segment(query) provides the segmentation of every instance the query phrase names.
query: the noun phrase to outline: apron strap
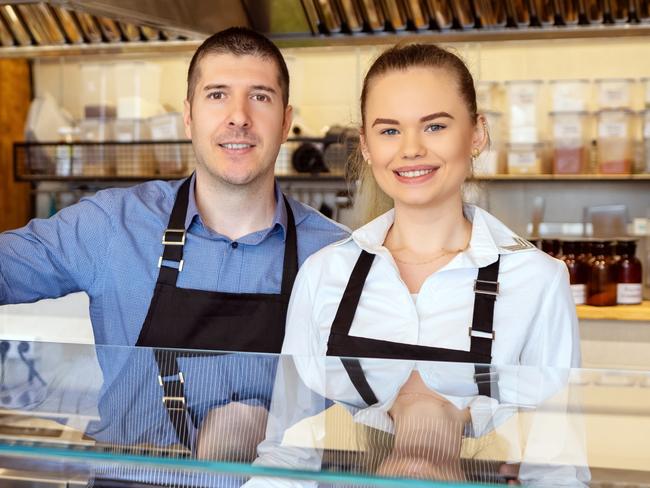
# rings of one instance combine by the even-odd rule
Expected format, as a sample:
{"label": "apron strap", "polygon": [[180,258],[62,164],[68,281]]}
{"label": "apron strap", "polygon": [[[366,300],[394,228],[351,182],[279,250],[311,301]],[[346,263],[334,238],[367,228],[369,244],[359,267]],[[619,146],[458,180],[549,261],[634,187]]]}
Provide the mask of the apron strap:
{"label": "apron strap", "polygon": [[[163,232],[162,242],[164,246],[162,255],[159,259],[158,266],[160,270],[157,282],[175,286],[179,272],[183,270],[183,251],[186,235],[185,222],[189,200],[190,186],[193,177],[188,177],[181,185],[177,193],[168,224],[167,229]],[[165,261],[177,263],[177,267],[171,267],[164,264]]]}
{"label": "apron strap", "polygon": [[366,378],[360,363],[359,359],[341,358],[340,359],[353,385],[362,398],[365,403],[369,406],[375,405],[378,401]]}
{"label": "apron strap", "polygon": [[283,199],[286,210],[287,218],[287,226],[286,230],[282,280],[281,293],[286,298],[290,297],[294,282],[298,272],[297,234],[294,216],[287,197],[283,194]]}
{"label": "apron strap", "polygon": [[[471,339],[470,352],[481,354],[485,357],[492,357],[492,344],[495,338],[493,327],[494,315],[494,306],[499,290],[498,276],[500,261],[500,256],[495,262],[478,270],[478,274],[474,285],[475,299],[472,323],[469,332]],[[488,365],[475,364],[475,380],[479,395],[489,396],[499,401],[498,380],[498,374]]]}
{"label": "apron strap", "polygon": [[340,303],[331,328],[331,334],[332,332],[348,336],[366,279],[372,265],[375,255],[362,250],[360,255],[354,267]]}

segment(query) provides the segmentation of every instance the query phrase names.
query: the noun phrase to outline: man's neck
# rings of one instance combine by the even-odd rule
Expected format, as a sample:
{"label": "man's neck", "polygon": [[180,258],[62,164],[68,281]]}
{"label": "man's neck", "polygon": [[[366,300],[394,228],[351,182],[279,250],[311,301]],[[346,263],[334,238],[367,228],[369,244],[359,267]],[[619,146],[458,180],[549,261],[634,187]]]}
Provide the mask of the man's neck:
{"label": "man's neck", "polygon": [[276,208],[276,202],[273,178],[260,178],[260,183],[241,187],[226,184],[217,181],[210,175],[197,172],[195,183],[195,197],[198,210],[204,225],[210,229],[233,240],[257,231],[269,228],[272,224]]}

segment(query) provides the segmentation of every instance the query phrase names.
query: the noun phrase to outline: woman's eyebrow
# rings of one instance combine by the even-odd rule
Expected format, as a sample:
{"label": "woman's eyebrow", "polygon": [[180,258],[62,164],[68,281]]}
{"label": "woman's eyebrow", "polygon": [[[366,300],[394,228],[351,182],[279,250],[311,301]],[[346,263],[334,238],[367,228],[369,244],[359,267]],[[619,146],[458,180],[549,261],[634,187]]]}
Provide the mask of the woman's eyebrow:
{"label": "woman's eyebrow", "polygon": [[420,119],[420,122],[425,122],[439,118],[443,118],[444,117],[449,118],[453,120],[454,118],[453,116],[446,112],[437,112],[425,116]]}
{"label": "woman's eyebrow", "polygon": [[395,120],[396,119],[376,118],[372,125],[373,128],[376,125],[380,124],[395,125],[399,125],[399,121]]}

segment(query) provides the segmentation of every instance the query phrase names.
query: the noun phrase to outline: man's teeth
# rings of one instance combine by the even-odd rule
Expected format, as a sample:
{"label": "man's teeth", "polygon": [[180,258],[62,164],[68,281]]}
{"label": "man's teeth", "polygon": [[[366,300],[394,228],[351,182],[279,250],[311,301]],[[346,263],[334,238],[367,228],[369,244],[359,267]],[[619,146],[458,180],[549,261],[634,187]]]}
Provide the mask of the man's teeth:
{"label": "man's teeth", "polygon": [[402,177],[412,178],[422,176],[430,173],[433,172],[433,169],[427,169],[425,170],[417,170],[411,171],[397,172],[398,175]]}
{"label": "man's teeth", "polygon": [[246,149],[252,147],[252,145],[248,144],[244,144],[236,143],[238,144],[232,143],[225,143],[227,144],[222,144],[222,147],[229,149],[237,150],[238,149]]}

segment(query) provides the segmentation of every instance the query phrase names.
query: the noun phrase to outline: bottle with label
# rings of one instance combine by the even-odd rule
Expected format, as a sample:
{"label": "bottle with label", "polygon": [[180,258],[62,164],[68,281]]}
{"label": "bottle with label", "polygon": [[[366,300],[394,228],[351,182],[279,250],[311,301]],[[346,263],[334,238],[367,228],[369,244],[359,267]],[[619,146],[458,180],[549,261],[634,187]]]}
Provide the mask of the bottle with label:
{"label": "bottle with label", "polygon": [[574,300],[576,305],[583,305],[586,301],[586,293],[587,283],[589,279],[589,267],[584,261],[577,258],[579,243],[576,241],[564,241],[562,244],[562,256],[560,259],[566,263],[569,272],[570,284]]}
{"label": "bottle with label", "polygon": [[561,252],[561,243],[559,239],[542,239],[541,243],[541,247],[542,251],[553,257],[558,258]]}
{"label": "bottle with label", "polygon": [[611,250],[609,244],[605,241],[597,241],[592,244],[592,251],[593,257],[591,261],[590,274],[587,286],[587,304],[597,306],[611,306],[616,305],[617,297],[617,292],[616,279],[612,263]]}
{"label": "bottle with label", "polygon": [[640,304],[642,301],[642,265],[639,259],[635,256],[636,248],[636,240],[619,240],[617,244],[617,254],[621,255],[615,267],[617,287],[617,304],[629,305],[630,304]]}

